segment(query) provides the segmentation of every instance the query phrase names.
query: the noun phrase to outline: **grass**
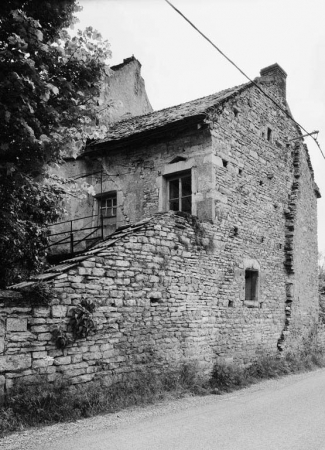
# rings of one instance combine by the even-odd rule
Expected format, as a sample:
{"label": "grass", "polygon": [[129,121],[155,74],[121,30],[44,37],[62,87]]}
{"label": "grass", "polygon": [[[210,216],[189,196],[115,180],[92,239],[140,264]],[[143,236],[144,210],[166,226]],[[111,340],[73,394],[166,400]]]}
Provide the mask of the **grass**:
{"label": "grass", "polygon": [[99,382],[80,387],[73,391],[66,383],[58,383],[52,386],[43,382],[35,386],[17,386],[6,399],[0,410],[0,436],[34,426],[71,421],[104,413],[112,413],[131,406],[151,404],[155,402],[169,398],[178,398],[188,395],[220,394],[243,388],[262,380],[299,372],[312,370],[316,368],[325,367],[325,354],[317,350],[307,351],[297,354],[288,354],[283,357],[270,356],[261,358],[252,364],[245,367],[232,364],[215,364],[210,380],[204,381],[200,376],[197,366],[191,363],[185,364],[177,370],[171,370],[160,373],[152,370],[139,372],[135,377],[124,382],[109,386]]}
{"label": "grass", "polygon": [[108,386],[100,382],[82,386],[72,392],[68,383],[57,383],[52,386],[44,382],[35,386],[17,386],[5,400],[4,404],[0,409],[0,436],[15,431],[24,429],[32,426],[47,425],[60,422],[72,421],[104,413],[111,413],[132,406],[150,404],[168,398],[179,398],[190,392],[195,393],[200,393],[201,389],[196,366],[191,364],[184,364],[180,369],[161,373],[152,370],[139,372],[136,376],[127,381]]}
{"label": "grass", "polygon": [[276,378],[285,375],[313,370],[318,368],[325,367],[325,353],[319,349],[304,351],[296,354],[288,353],[284,356],[266,356],[260,358],[249,366],[240,366],[233,364],[216,364],[213,369],[210,381],[210,388],[218,393],[229,392],[249,386],[261,380]]}

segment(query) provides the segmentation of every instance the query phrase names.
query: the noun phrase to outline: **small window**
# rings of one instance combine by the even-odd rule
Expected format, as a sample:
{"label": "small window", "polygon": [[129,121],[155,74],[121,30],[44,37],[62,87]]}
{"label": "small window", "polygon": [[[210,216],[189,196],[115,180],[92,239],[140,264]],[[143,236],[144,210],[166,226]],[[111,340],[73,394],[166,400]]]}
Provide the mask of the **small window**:
{"label": "small window", "polygon": [[224,159],[222,159],[222,163],[224,168],[227,168],[228,164],[228,161]]}
{"label": "small window", "polygon": [[100,214],[104,217],[116,217],[117,207],[117,198],[116,193],[113,193],[106,196],[101,197],[99,200],[99,204]]}
{"label": "small window", "polygon": [[272,140],[272,129],[268,127],[267,130],[267,139],[270,143]]}
{"label": "small window", "polygon": [[191,176],[191,172],[189,171],[168,179],[168,206],[169,210],[186,212],[191,214],[192,210],[192,197]]}
{"label": "small window", "polygon": [[258,271],[256,270],[249,269],[245,270],[245,300],[258,300]]}

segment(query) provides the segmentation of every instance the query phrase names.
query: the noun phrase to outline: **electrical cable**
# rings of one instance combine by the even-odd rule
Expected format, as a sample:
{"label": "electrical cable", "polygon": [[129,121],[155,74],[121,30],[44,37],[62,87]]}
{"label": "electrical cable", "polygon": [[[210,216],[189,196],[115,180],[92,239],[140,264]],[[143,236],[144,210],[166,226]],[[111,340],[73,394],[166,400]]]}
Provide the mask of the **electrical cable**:
{"label": "electrical cable", "polygon": [[247,75],[226,55],[202,32],[198,28],[179,10],[168,0],[165,0],[171,7],[203,37],[206,40],[226,59],[247,79],[266,97],[270,100],[290,119],[297,125],[309,136],[314,140],[318,147],[324,159],[325,159],[325,156],[316,138],[313,137],[311,133],[310,133],[291,116],[288,111],[283,108],[269,95],[253,80]]}

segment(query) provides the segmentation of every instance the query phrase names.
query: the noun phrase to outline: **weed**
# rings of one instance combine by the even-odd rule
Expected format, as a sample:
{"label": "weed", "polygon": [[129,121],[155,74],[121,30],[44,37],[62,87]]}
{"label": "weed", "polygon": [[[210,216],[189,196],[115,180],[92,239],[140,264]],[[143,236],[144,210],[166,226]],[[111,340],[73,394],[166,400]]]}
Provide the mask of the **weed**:
{"label": "weed", "polygon": [[56,345],[57,349],[62,349],[66,348],[69,344],[73,342],[72,338],[71,338],[67,332],[63,329],[62,324],[58,324],[52,331],[52,338]]}
{"label": "weed", "polygon": [[248,366],[241,366],[233,364],[219,363],[214,366],[210,382],[211,388],[216,389],[220,392],[229,392],[252,384],[260,380],[280,377],[288,374],[307,371],[321,367],[325,367],[325,353],[319,349],[315,348],[310,351],[303,350],[299,353],[288,353],[284,356],[265,356],[260,358]]}
{"label": "weed", "polygon": [[96,324],[93,317],[93,313],[95,310],[95,304],[89,300],[83,299],[79,305],[72,309],[72,317],[70,322],[73,334],[76,339],[82,338],[86,338],[90,333],[96,331]]}
{"label": "weed", "polygon": [[185,362],[175,369],[149,369],[145,367],[121,382],[107,386],[103,379],[71,390],[71,386],[61,381],[53,385],[42,380],[36,386],[17,385],[5,399],[3,405],[0,409],[0,437],[7,433],[33,426],[73,420],[105,413],[111,413],[130,406],[150,404],[168,398],[179,398],[188,394],[205,395],[210,393],[219,394],[243,388],[264,379],[274,378],[291,373],[306,371],[318,367],[325,367],[325,355],[323,351],[314,347],[313,351],[303,351],[297,354],[289,353],[279,356],[264,356],[248,366],[241,366],[234,364],[219,363],[215,365],[209,382],[202,378],[196,364]]}
{"label": "weed", "polygon": [[48,306],[55,295],[51,286],[45,283],[39,282],[25,288],[21,289],[22,298],[22,302],[29,305],[36,306]]}
{"label": "weed", "polygon": [[174,369],[166,369],[159,371],[152,369],[142,369],[124,381],[108,386],[102,381],[93,382],[71,391],[71,386],[61,381],[53,385],[41,380],[36,386],[27,386],[22,384],[15,387],[4,400],[4,404],[0,409],[0,436],[16,430],[21,430],[27,427],[66,421],[71,421],[104,413],[111,413],[130,406],[150,404],[163,399],[173,397],[179,398],[187,394],[198,393],[197,385],[199,381],[197,367],[189,363]]}

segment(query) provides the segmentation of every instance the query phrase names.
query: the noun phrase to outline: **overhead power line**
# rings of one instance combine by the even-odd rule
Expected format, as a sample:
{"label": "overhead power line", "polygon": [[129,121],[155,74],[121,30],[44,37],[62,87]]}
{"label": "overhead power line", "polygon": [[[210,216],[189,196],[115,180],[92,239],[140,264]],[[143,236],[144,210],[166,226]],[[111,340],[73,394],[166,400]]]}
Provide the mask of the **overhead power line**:
{"label": "overhead power line", "polygon": [[283,108],[253,80],[242,70],[218,47],[202,32],[198,28],[178,9],[168,0],[164,0],[187,22],[206,40],[229,62],[248,80],[266,97],[290,119],[303,130],[307,134],[304,136],[310,136],[314,140],[320,151],[325,160],[325,156],[316,138],[313,137],[314,132],[310,133],[291,116],[286,109]]}

